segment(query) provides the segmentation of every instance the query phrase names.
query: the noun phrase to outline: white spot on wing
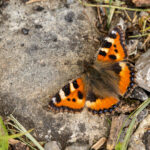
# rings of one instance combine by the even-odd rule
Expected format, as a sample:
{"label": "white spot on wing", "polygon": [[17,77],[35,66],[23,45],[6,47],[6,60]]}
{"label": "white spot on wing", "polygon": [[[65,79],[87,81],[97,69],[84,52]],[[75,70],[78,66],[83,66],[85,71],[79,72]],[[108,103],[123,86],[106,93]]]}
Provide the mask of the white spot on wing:
{"label": "white spot on wing", "polygon": [[102,48],[99,50],[106,52],[106,53],[110,50],[107,48]]}
{"label": "white spot on wing", "polygon": [[117,59],[120,59],[120,54],[116,54]]}
{"label": "white spot on wing", "polygon": [[72,93],[75,89],[72,82],[71,84],[70,82],[70,89]]}
{"label": "white spot on wing", "polygon": [[123,70],[125,68],[126,64],[127,63],[121,62],[119,63]]}
{"label": "white spot on wing", "polygon": [[87,107],[90,107],[91,106],[91,102],[89,101],[87,101],[86,104]]}
{"label": "white spot on wing", "polygon": [[111,31],[112,34],[116,34],[117,32],[114,30]]}
{"label": "white spot on wing", "polygon": [[109,37],[106,37],[105,40],[113,44],[114,44],[114,39]]}
{"label": "white spot on wing", "polygon": [[79,104],[83,103],[83,99],[77,99],[77,103]]}
{"label": "white spot on wing", "polygon": [[61,89],[59,92],[59,96],[60,94],[61,99],[65,99],[66,97],[64,91]]}
{"label": "white spot on wing", "polygon": [[53,97],[52,100],[55,105],[56,102],[56,97]]}

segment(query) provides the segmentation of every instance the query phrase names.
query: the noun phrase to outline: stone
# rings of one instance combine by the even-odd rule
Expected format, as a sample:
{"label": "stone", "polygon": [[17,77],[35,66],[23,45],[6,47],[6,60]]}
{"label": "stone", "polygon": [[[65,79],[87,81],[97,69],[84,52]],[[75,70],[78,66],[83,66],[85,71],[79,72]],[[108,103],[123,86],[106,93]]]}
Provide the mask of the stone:
{"label": "stone", "polygon": [[146,140],[144,137],[144,133],[145,135],[150,125],[150,115],[148,115],[139,125],[135,132],[134,133],[131,137],[131,139],[129,143],[129,147],[128,150],[147,150],[146,148],[146,144],[147,145],[149,144],[144,142],[148,141],[146,137]]}
{"label": "stone", "polygon": [[89,150],[89,146],[87,145],[85,145],[81,144],[83,145],[77,144],[72,145],[65,148],[67,149],[64,150]]}
{"label": "stone", "polygon": [[122,128],[123,125],[127,117],[127,116],[123,114],[119,116],[113,116],[112,119],[111,127],[110,134],[108,138],[107,144],[106,145],[107,149],[110,150],[114,149],[116,144],[119,133]]}
{"label": "stone", "polygon": [[145,108],[145,109],[141,111],[137,117],[137,121],[139,122],[143,122],[141,121],[144,120],[148,114],[149,110]]}
{"label": "stone", "polygon": [[147,12],[141,11],[140,14],[141,17],[148,17],[149,15],[149,13]]}
{"label": "stone", "polygon": [[145,132],[143,137],[142,140],[145,145],[146,150],[149,150],[150,148],[150,131],[148,130],[149,131]]}
{"label": "stone", "polygon": [[137,46],[139,41],[137,40],[129,40],[129,42],[127,46],[128,52],[129,57],[131,55],[136,55],[137,53]]}
{"label": "stone", "polygon": [[136,81],[138,85],[139,86],[146,90],[150,92],[150,58],[149,60],[150,56],[150,49],[142,55],[140,57],[136,63],[135,66],[137,71],[136,76]]}
{"label": "stone", "polygon": [[132,95],[131,93],[130,98],[135,99],[142,101],[144,101],[148,99],[148,95],[146,93],[142,88],[138,87],[137,87],[132,91]]}
{"label": "stone", "polygon": [[91,145],[103,135],[107,136],[109,128],[109,124],[105,115],[97,116],[88,113],[86,109],[79,114],[74,114],[60,113],[56,114],[47,109],[50,98],[63,86],[71,80],[77,78],[82,72],[82,68],[78,65],[78,61],[81,61],[93,59],[97,50],[100,45],[93,40],[88,40],[88,37],[97,37],[97,32],[93,30],[92,23],[89,22],[89,17],[91,22],[96,18],[94,9],[89,7],[85,8],[76,1],[70,3],[68,7],[66,7],[65,2],[61,0],[51,1],[53,2],[46,1],[28,4],[23,1],[14,0],[12,1],[8,1],[8,5],[2,9],[2,19],[0,22],[0,97],[0,114],[4,116],[13,113],[14,117],[28,130],[33,128],[35,129],[32,133],[37,140],[47,141],[55,141],[60,144],[62,149],[65,149],[65,147],[78,141],[84,144],[88,143]]}
{"label": "stone", "polygon": [[60,147],[59,143],[58,145],[56,141],[51,141],[47,143],[44,145],[44,150],[61,150]]}

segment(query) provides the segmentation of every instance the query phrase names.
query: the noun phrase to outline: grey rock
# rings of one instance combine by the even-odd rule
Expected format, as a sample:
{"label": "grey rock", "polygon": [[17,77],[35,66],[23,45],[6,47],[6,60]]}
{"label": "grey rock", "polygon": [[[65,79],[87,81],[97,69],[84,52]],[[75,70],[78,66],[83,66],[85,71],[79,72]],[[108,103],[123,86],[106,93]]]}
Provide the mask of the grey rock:
{"label": "grey rock", "polygon": [[147,150],[146,147],[146,146],[150,145],[146,142],[148,142],[148,139],[144,137],[146,133],[148,128],[150,125],[150,115],[148,115],[139,125],[135,132],[134,133],[131,137],[131,140],[130,141],[128,150]]}
{"label": "grey rock", "polygon": [[144,118],[148,115],[148,111],[150,110],[145,109],[144,110],[143,109],[137,117],[138,122],[142,122],[140,121],[144,120]]}
{"label": "grey rock", "polygon": [[137,49],[139,50],[143,50],[143,42],[139,41],[138,42]]}
{"label": "grey rock", "polygon": [[139,86],[146,90],[150,92],[150,49],[148,50],[147,51],[147,52],[140,56],[140,57],[136,63],[135,67],[136,66],[137,73],[136,74],[136,81],[138,85]]}
{"label": "grey rock", "polygon": [[66,147],[66,149],[64,150],[89,150],[89,146],[87,145],[83,145],[76,144]]}
{"label": "grey rock", "polygon": [[149,129],[146,133],[145,131],[143,138],[142,137],[143,142],[145,145],[146,150],[150,150],[150,133]]}
{"label": "grey rock", "polygon": [[128,116],[127,116],[123,114],[119,115],[121,116],[113,116],[112,119],[110,133],[107,141],[106,148],[106,149],[110,150],[114,149],[116,144],[117,144],[117,140],[118,140],[117,138],[121,129],[122,129],[123,124],[124,125],[124,129],[123,129],[120,137],[119,142],[122,142],[122,138],[124,137],[124,131],[127,126],[127,124],[128,122],[129,123],[129,119],[127,123],[125,124],[124,124],[126,119],[127,119]]}
{"label": "grey rock", "polygon": [[61,150],[60,147],[59,143],[58,145],[56,141],[51,141],[49,142],[44,145],[44,149],[47,150]]}
{"label": "grey rock", "polygon": [[142,101],[144,101],[148,99],[148,95],[146,93],[142,88],[138,87],[137,87],[132,91],[132,95],[131,93],[130,98],[135,99]]}
{"label": "grey rock", "polygon": [[129,44],[127,45],[128,53],[129,57],[131,55],[136,55],[137,53],[137,46],[139,41],[137,40],[129,40]]}
{"label": "grey rock", "polygon": [[147,13],[147,12],[141,11],[140,14],[141,17],[146,17],[150,15]]}
{"label": "grey rock", "polygon": [[[64,149],[68,143],[73,143],[77,141],[93,144],[93,141],[98,140],[103,135],[107,135],[109,124],[105,116],[94,116],[85,110],[79,114],[68,114],[64,113],[54,114],[53,112],[45,110],[51,97],[70,80],[80,76],[81,71],[81,67],[77,65],[78,61],[88,60],[93,58],[99,45],[93,40],[89,41],[87,37],[98,36],[91,26],[87,17],[87,15],[92,23],[95,18],[95,11],[91,8],[85,8],[77,2],[71,3],[69,7],[66,7],[64,2],[60,0],[52,1],[45,1],[42,3],[34,3],[26,5],[23,1],[14,0],[12,1],[8,1],[8,5],[2,9],[2,19],[0,22],[0,114],[4,116],[9,115],[11,112],[25,128],[28,129],[35,128],[33,134],[37,140],[56,141],[61,144],[61,148]],[[85,15],[83,14],[83,10],[87,14]]]}
{"label": "grey rock", "polygon": [[75,0],[67,0],[67,4],[72,4],[74,1]]}

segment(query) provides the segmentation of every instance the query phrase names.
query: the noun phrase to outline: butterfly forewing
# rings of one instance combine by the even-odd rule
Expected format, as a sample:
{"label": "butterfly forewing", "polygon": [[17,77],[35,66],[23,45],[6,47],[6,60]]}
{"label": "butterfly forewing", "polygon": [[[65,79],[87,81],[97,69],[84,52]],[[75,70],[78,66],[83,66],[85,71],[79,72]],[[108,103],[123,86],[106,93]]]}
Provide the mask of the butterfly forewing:
{"label": "butterfly forewing", "polygon": [[72,81],[68,84],[66,85],[53,97],[52,98],[49,104],[51,108],[53,108],[55,110],[61,111],[61,110],[65,111],[63,110],[72,111],[81,111],[83,109],[85,102],[85,95],[84,86],[82,78],[78,78],[78,79]]}

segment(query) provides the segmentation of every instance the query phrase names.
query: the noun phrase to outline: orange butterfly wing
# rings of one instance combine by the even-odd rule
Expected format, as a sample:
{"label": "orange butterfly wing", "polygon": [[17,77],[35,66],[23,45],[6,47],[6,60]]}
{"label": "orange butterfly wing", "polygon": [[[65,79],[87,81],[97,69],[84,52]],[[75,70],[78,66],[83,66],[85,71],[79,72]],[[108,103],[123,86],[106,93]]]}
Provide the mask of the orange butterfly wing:
{"label": "orange butterfly wing", "polygon": [[[108,37],[106,37],[103,43],[101,49],[100,47],[99,52],[97,57],[97,61],[101,63],[109,63],[116,64],[113,66],[116,66],[112,69],[116,74],[117,77],[118,75],[120,79],[118,85],[119,91],[118,95],[123,95],[121,96],[127,95],[127,94],[134,85],[134,81],[133,83],[134,77],[134,70],[132,66],[126,61],[127,55],[127,49],[125,45],[125,38],[124,33],[120,26],[117,26],[111,31]],[[89,97],[86,102],[86,106],[87,106],[89,111],[93,112],[95,114],[101,114],[101,113],[109,111],[110,112],[119,104],[119,100],[117,96],[111,96],[100,98],[95,96],[93,92],[92,94],[93,95]]]}
{"label": "orange butterfly wing", "polygon": [[126,62],[120,62],[121,70],[119,74],[120,78],[119,84],[120,94],[120,95],[125,96],[129,95],[128,94],[135,85],[134,80],[135,76],[135,72],[133,67],[132,67],[130,63]]}
{"label": "orange butterfly wing", "polygon": [[134,82],[134,77],[135,73],[133,72],[135,72],[133,67],[131,67],[130,63],[128,63],[126,59],[127,59],[127,49],[125,43],[125,35],[123,31],[120,26],[117,26],[110,32],[109,37],[106,37],[102,46],[99,51],[99,53],[97,57],[97,60],[103,62],[108,62],[112,63],[119,62],[120,67],[121,69],[119,73],[118,72],[120,79],[119,83],[120,95],[122,95],[122,96],[129,92],[130,90],[134,85],[133,80]]}
{"label": "orange butterfly wing", "polygon": [[[84,84],[82,78],[79,78],[75,80],[64,86],[55,96],[51,98],[49,105],[49,107],[56,111],[64,111],[66,110],[72,112],[76,112],[80,111],[84,108],[85,102],[86,101],[86,105],[89,111],[93,112],[95,114],[101,114],[101,113],[109,111],[110,112],[119,104],[119,100],[118,96],[110,96],[99,98],[101,97],[96,97],[94,93],[90,93],[90,97],[88,95],[86,100],[86,95],[84,88]],[[113,29],[109,35],[109,37],[105,38],[104,42],[101,47],[98,54],[97,59],[98,62],[103,62],[115,64],[113,69],[112,69],[120,79],[118,85],[119,91],[118,95],[126,95],[131,88],[132,88],[134,84],[133,79],[134,81],[134,70],[132,66],[126,61],[127,55],[127,50],[125,44],[125,40],[124,33],[121,28],[118,26]]]}
{"label": "orange butterfly wing", "polygon": [[50,108],[51,108],[57,111],[63,111],[68,110],[66,111],[71,111],[75,112],[80,111],[82,110],[85,104],[85,96],[83,80],[80,78],[77,79],[71,82],[66,85],[57,93],[56,94],[55,96],[51,98],[51,100],[49,104]]}
{"label": "orange butterfly wing", "polygon": [[125,38],[124,33],[120,26],[118,26],[114,28],[110,33],[108,37],[106,37],[102,45],[102,46],[99,50],[99,52],[97,58],[98,61],[111,62],[116,62],[124,60],[127,56],[127,50],[125,44]]}
{"label": "orange butterfly wing", "polygon": [[90,101],[92,100],[87,100],[86,102],[86,106],[90,112],[92,112],[94,114],[99,114],[107,112],[112,112],[114,108],[116,108],[119,103],[119,100],[117,98],[113,97],[105,97],[107,98],[103,98],[99,99],[101,98],[95,98],[97,99]]}

